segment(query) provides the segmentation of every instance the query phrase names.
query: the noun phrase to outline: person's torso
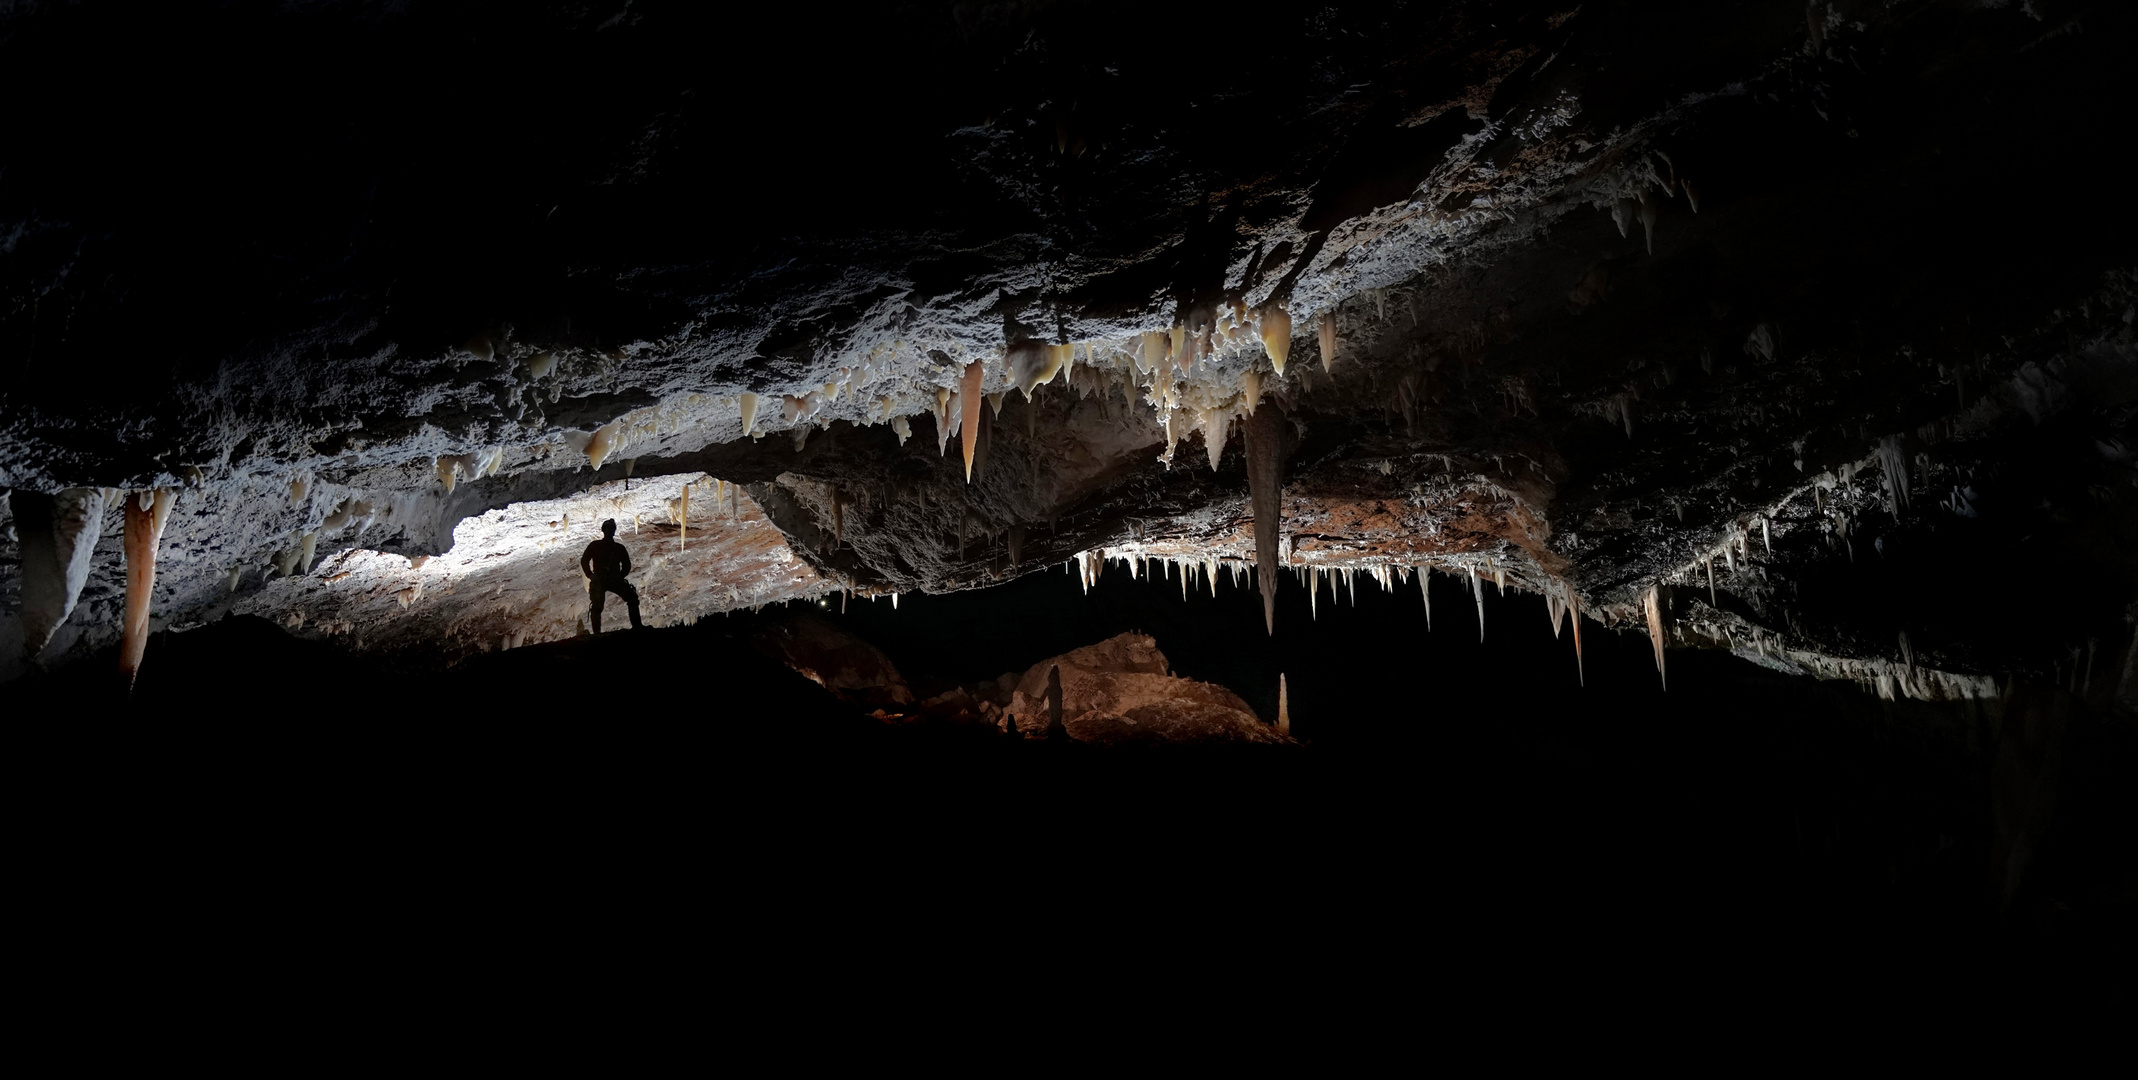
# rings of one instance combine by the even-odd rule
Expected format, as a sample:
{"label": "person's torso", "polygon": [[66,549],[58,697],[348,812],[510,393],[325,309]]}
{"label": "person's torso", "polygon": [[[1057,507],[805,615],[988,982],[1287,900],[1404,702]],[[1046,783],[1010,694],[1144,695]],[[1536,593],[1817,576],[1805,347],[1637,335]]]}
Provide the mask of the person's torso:
{"label": "person's torso", "polygon": [[614,541],[605,539],[592,542],[586,550],[585,555],[590,561],[595,577],[621,577],[628,558],[624,546]]}

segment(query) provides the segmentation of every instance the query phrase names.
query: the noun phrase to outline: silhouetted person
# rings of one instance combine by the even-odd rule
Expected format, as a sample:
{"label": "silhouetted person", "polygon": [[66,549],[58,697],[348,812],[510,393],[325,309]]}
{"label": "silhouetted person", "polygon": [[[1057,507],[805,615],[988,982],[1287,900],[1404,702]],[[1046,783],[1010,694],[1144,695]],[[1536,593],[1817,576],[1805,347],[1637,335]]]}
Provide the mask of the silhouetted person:
{"label": "silhouetted person", "polygon": [[582,571],[589,580],[592,633],[599,635],[606,593],[614,593],[625,601],[633,629],[642,628],[636,589],[625,579],[632,565],[626,547],[613,539],[618,526],[613,518],[602,523],[603,538],[590,543],[584,551],[581,560]]}
{"label": "silhouetted person", "polygon": [[1046,703],[1048,719],[1046,738],[1051,742],[1059,743],[1070,739],[1063,717],[1063,689],[1058,665],[1050,667],[1046,692]]}

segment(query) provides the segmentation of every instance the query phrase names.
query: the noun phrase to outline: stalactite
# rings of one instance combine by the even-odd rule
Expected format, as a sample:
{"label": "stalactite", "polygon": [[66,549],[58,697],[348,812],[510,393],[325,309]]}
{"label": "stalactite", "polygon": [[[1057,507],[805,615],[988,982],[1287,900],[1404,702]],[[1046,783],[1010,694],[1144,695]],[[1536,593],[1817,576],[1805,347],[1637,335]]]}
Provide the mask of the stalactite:
{"label": "stalactite", "polygon": [[756,393],[744,392],[738,396],[741,428],[744,437],[754,436],[754,424],[758,407],[759,397]]}
{"label": "stalactite", "polygon": [[1289,313],[1279,306],[1272,304],[1257,310],[1257,320],[1260,339],[1276,373],[1281,376],[1284,371],[1292,335],[1292,322]]}
{"label": "stalactite", "polygon": [[1231,414],[1229,410],[1219,407],[1201,410],[1200,425],[1210,466],[1213,472],[1217,471],[1225,447]]}
{"label": "stalactite", "polygon": [[591,434],[585,450],[592,468],[598,472],[607,457],[622,446],[622,421],[619,419],[604,425]]}
{"label": "stalactite", "polygon": [[1711,554],[1704,559],[1708,582],[1710,589],[1710,602],[1712,607],[1719,607],[1716,597],[1716,587]]}
{"label": "stalactite", "polygon": [[1270,413],[1251,413],[1243,425],[1255,543],[1255,563],[1258,570],[1268,635],[1274,634],[1274,607],[1278,583],[1278,539],[1280,527],[1284,431],[1279,410],[1273,407]]}
{"label": "stalactite", "polygon": [[961,409],[959,421],[963,430],[962,441],[966,480],[971,482],[979,429],[980,410],[984,404],[981,389],[985,373],[984,364],[977,360],[969,364],[962,378],[958,396]]}
{"label": "stalactite", "polygon": [[1579,593],[1569,581],[1566,585],[1566,594],[1570,625],[1577,658],[1577,675],[1581,685],[1585,686],[1585,671],[1582,649],[1582,632]]}
{"label": "stalactite", "polygon": [[1284,673],[1280,673],[1280,681],[1277,726],[1277,730],[1280,735],[1289,736],[1291,727],[1288,709],[1288,685],[1287,678]]}
{"label": "stalactite", "polygon": [[1485,639],[1485,616],[1481,585],[1474,564],[1468,566],[1469,583],[1474,595],[1478,616],[1480,639],[1481,644]]}
{"label": "stalactite", "polygon": [[1241,383],[1244,407],[1249,416],[1253,415],[1260,403],[1262,392],[1262,375],[1258,369],[1250,368],[1241,375]]}
{"label": "stalactite", "polygon": [[1664,656],[1665,640],[1659,586],[1652,586],[1643,599],[1648,629],[1652,640],[1656,664],[1663,687],[1667,692],[1667,676]]}
{"label": "stalactite", "polygon": [[1321,363],[1326,374],[1331,371],[1337,348],[1336,323],[1333,310],[1323,312],[1319,317],[1318,336]]}
{"label": "stalactite", "polygon": [[158,542],[170,509],[173,493],[167,488],[150,492],[140,492],[125,498],[124,548],[126,583],[119,669],[130,690],[135,681],[147,644],[151,602],[154,587]]}
{"label": "stalactite", "polygon": [[1432,615],[1430,597],[1430,567],[1419,567],[1415,573],[1421,587],[1421,593],[1428,632],[1431,632]]}
{"label": "stalactite", "polygon": [[939,449],[939,456],[946,456],[948,440],[951,433],[953,392],[947,388],[939,387],[936,390],[936,400],[932,415],[935,423]]}

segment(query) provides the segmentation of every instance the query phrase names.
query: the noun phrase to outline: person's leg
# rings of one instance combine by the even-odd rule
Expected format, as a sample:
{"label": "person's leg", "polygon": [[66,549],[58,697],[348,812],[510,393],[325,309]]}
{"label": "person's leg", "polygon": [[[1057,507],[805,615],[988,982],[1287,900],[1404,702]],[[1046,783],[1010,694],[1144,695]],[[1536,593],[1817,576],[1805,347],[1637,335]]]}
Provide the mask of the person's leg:
{"label": "person's leg", "polygon": [[632,627],[638,629],[642,628],[639,609],[638,595],[634,586],[627,582],[618,582],[614,588],[627,604],[627,609]]}
{"label": "person's leg", "polygon": [[588,590],[591,610],[590,617],[592,633],[598,635],[600,631],[601,618],[605,600],[603,585],[598,581],[590,581]]}

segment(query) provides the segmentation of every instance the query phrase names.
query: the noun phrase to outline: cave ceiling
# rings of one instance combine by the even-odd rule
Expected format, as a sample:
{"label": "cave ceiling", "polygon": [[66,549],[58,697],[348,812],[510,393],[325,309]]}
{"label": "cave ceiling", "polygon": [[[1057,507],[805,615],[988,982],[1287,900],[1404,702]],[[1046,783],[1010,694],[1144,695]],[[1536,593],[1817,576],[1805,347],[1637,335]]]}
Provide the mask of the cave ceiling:
{"label": "cave ceiling", "polygon": [[[1976,696],[2015,671],[2059,672],[2128,635],[2138,508],[2133,212],[2127,197],[2132,13],[2077,1],[1601,3],[1318,6],[1252,16],[1107,3],[882,5],[730,25],[687,7],[571,3],[484,14],[451,5],[168,8],[120,19],[78,6],[20,4],[0,19],[0,445],[8,674],[112,646],[125,623],[127,503],[161,523],[149,624],[179,630],[240,611],[365,649],[439,660],[581,633],[577,554],[601,519],[618,519],[656,624],[805,597],[961,590],[1111,558],[1227,582],[1415,588],[1421,571],[1534,594],[1607,623],[1914,697]],[[2029,596],[2043,578],[2084,585],[2047,623]]]}

